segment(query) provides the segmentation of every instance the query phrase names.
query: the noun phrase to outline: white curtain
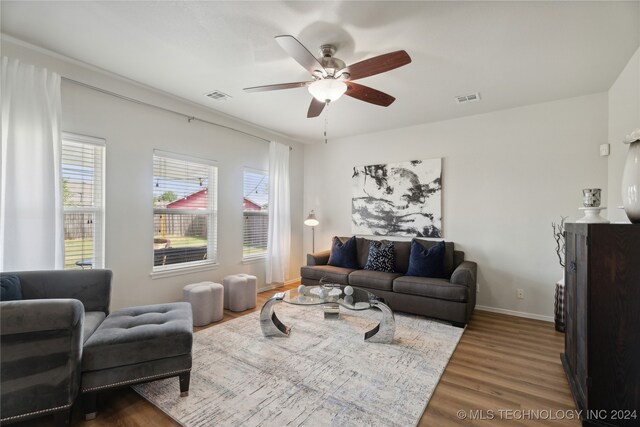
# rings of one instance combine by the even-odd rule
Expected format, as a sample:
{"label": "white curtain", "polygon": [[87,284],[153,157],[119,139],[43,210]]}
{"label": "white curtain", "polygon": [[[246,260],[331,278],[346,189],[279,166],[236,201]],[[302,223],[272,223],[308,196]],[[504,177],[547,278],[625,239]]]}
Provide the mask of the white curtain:
{"label": "white curtain", "polygon": [[269,216],[268,239],[268,254],[266,266],[266,283],[271,284],[280,284],[285,282],[289,269],[291,229],[289,179],[289,147],[274,141],[270,142],[269,157]]}
{"label": "white curtain", "polygon": [[62,268],[64,248],[63,217],[60,162],[61,150],[60,120],[61,110],[60,75],[25,63],[2,56],[1,98],[2,133],[0,167],[0,271],[32,270]]}

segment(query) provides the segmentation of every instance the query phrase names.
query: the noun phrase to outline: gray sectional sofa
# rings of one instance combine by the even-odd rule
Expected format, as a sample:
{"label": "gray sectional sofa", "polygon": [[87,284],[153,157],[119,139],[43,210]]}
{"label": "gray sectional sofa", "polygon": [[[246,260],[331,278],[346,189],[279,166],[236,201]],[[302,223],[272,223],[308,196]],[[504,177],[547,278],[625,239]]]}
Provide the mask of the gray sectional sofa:
{"label": "gray sectional sofa", "polygon": [[80,392],[86,419],[96,418],[96,397],[100,391],[163,378],[178,377],[182,397],[188,395],[192,362],[192,318],[191,307],[188,303],[180,302],[125,308],[109,314],[112,272],[108,270],[6,272],[0,275],[19,277],[21,292],[17,299],[0,302],[0,330],[1,343],[0,425],[55,413],[57,425],[68,425],[71,408]]}
{"label": "gray sectional sofa", "polygon": [[68,424],[70,411],[80,387],[81,365],[84,344],[91,336],[109,313],[112,273],[108,270],[78,270],[74,271],[39,271],[4,273],[18,276],[21,284],[22,300],[0,302],[1,330],[1,363],[0,367],[1,375],[0,400],[2,424],[56,413],[58,425]]}
{"label": "gray sectional sofa", "polygon": [[[437,278],[406,276],[409,263],[411,241],[394,241],[395,253],[395,273],[390,273],[364,269],[368,256],[370,239],[358,237],[356,243],[358,270],[328,265],[330,250],[307,254],[307,266],[301,267],[301,283],[307,285],[318,285],[321,281],[331,283],[347,284],[365,289],[378,296],[383,298],[394,311],[406,312],[449,321],[456,326],[463,327],[467,324],[476,304],[476,288],[477,266],[475,262],[464,260],[464,252],[455,250],[453,242],[445,242],[445,252],[444,263],[446,278]],[[439,242],[419,239],[415,239],[427,249]],[[351,237],[338,237],[343,243]]]}

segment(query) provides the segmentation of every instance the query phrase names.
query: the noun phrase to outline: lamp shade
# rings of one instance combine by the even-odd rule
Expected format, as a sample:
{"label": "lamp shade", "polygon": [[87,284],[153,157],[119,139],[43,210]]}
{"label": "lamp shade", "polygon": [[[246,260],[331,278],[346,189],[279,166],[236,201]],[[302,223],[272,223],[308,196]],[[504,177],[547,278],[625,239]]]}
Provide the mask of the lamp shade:
{"label": "lamp shade", "polygon": [[310,226],[313,227],[317,226],[319,223],[319,222],[316,218],[314,211],[312,210],[308,216],[304,221],[304,225]]}
{"label": "lamp shade", "polygon": [[311,83],[308,87],[310,94],[319,101],[324,102],[333,102],[342,96],[347,91],[347,85],[342,81],[331,78],[325,78]]}

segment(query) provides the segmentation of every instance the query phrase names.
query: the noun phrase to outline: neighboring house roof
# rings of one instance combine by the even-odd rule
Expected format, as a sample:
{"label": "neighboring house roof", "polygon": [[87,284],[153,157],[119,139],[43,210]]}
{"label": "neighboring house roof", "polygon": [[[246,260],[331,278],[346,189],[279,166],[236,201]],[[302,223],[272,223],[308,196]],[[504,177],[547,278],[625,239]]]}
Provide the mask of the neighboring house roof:
{"label": "neighboring house roof", "polygon": [[206,207],[208,202],[207,197],[207,189],[203,189],[189,195],[181,199],[172,202],[166,205],[166,208],[173,209],[194,209],[199,208]]}
{"label": "neighboring house roof", "polygon": [[243,200],[243,209],[246,210],[261,210],[262,208],[261,206],[247,198],[248,197],[244,197]]}
{"label": "neighboring house roof", "polygon": [[[206,207],[207,201],[207,189],[202,189],[183,198],[167,204],[165,208],[172,209],[194,209]],[[261,205],[247,197],[243,197],[243,210],[263,210],[267,204]]]}

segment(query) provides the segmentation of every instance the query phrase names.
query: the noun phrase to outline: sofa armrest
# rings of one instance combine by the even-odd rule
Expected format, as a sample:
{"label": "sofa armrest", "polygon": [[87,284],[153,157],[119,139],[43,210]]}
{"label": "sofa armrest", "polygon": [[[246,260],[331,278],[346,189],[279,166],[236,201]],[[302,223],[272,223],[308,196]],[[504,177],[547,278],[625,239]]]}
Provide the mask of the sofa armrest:
{"label": "sofa armrest", "polygon": [[84,308],[80,301],[73,299],[48,299],[9,301],[0,303],[0,344],[2,348],[0,355],[0,369],[2,373],[0,388],[2,404],[2,421],[11,420],[17,421],[44,414],[70,409],[78,393],[80,382],[80,363],[82,355]]}
{"label": "sofa armrest", "polygon": [[476,285],[477,267],[477,263],[470,261],[463,261],[454,271],[449,281],[454,284],[464,285],[468,287],[472,287],[475,289]]}
{"label": "sofa armrest", "polygon": [[75,299],[38,299],[34,300],[22,300],[2,302],[0,317],[1,336],[25,333],[64,330],[72,331],[79,327],[81,331],[84,320],[84,308],[82,303]]}
{"label": "sofa armrest", "polygon": [[60,270],[38,271],[28,271],[5,274],[16,274],[20,279],[24,299],[30,300],[37,299],[78,299],[84,306],[85,311],[101,311],[108,315],[110,303],[112,271],[104,269],[92,269],[90,270]]}
{"label": "sofa armrest", "polygon": [[327,265],[329,258],[330,254],[330,250],[324,250],[326,251],[321,251],[309,254],[307,254],[307,266],[323,265]]}

